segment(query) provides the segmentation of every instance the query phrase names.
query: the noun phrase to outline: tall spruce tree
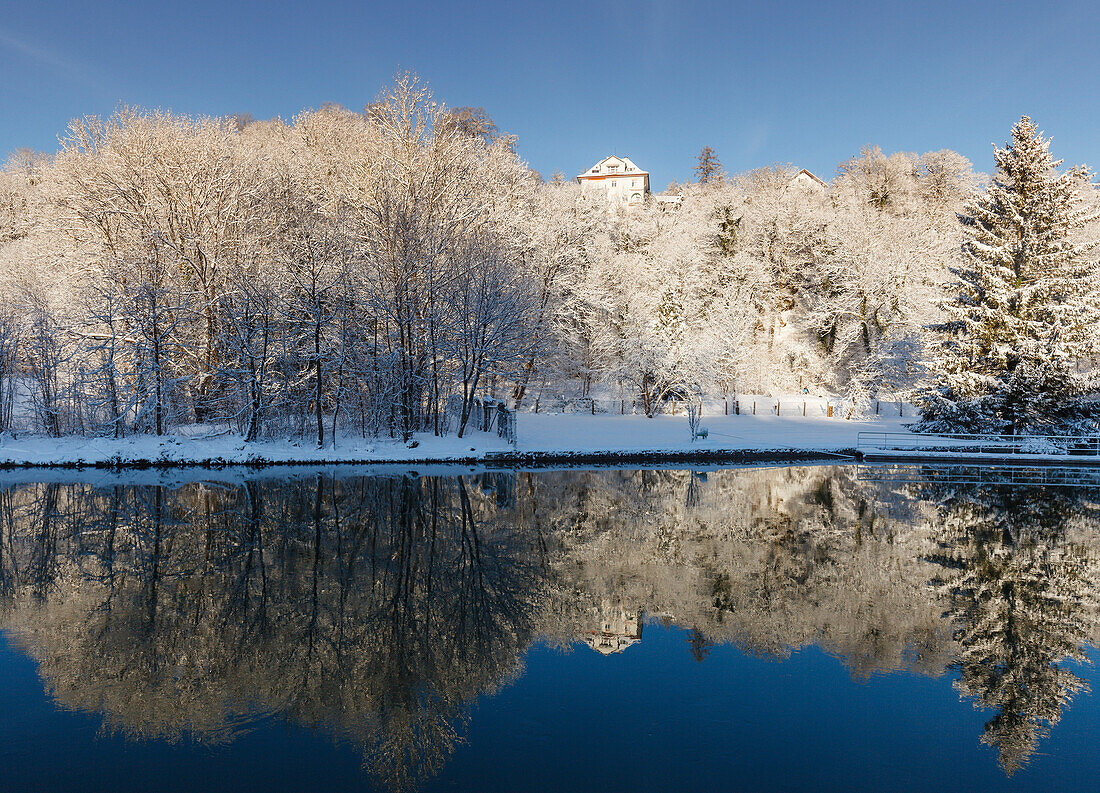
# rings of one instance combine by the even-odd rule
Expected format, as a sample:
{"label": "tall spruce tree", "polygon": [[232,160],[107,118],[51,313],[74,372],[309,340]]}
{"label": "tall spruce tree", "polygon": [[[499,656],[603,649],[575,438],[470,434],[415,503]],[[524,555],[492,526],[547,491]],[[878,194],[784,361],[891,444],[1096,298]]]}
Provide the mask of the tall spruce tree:
{"label": "tall spruce tree", "polygon": [[937,334],[931,363],[935,379],[922,395],[922,430],[1017,434],[1072,433],[1096,429],[1100,406],[1091,400],[1097,383],[1094,365],[1100,316],[1097,299],[1096,264],[1087,258],[1100,241],[1081,233],[1098,215],[1086,207],[1081,192],[1090,185],[1091,173],[1083,166],[1059,174],[1060,161],[1052,158],[1047,140],[1026,115],[1013,126],[1011,140],[1004,149],[995,147],[996,174],[988,191],[974,196],[961,219],[966,236],[962,264],[952,269],[957,293],[943,303],[948,320],[932,328]]}
{"label": "tall spruce tree", "polygon": [[699,184],[704,185],[708,184],[721,183],[724,177],[724,172],[721,164],[713,148],[709,146],[704,146],[699,153],[694,171]]}

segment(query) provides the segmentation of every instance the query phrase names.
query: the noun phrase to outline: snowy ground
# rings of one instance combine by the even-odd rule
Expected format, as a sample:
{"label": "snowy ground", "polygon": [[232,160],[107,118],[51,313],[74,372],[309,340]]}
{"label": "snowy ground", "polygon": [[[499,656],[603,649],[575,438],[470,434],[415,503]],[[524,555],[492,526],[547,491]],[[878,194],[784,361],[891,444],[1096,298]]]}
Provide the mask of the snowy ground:
{"label": "snowy ground", "polygon": [[414,447],[395,441],[344,437],[320,450],[305,439],[265,440],[246,444],[237,436],[198,428],[164,437],[138,436],[119,439],[68,437],[52,438],[28,435],[0,436],[0,465],[181,464],[371,462],[412,462],[484,459],[507,453],[534,457],[610,455],[675,455],[732,451],[765,451],[783,454],[802,452],[838,452],[853,449],[860,430],[902,431],[908,419],[886,418],[855,420],[809,416],[740,415],[703,417],[703,425],[710,431],[707,439],[691,443],[685,416],[638,416],[528,413],[517,416],[518,442],[514,448],[495,435],[472,433],[463,439],[417,434]]}
{"label": "snowy ground", "polygon": [[619,453],[656,451],[680,453],[734,450],[801,451],[839,451],[855,449],[858,432],[866,430],[903,431],[909,419],[888,418],[853,420],[838,418],[762,415],[704,416],[701,425],[709,430],[708,439],[691,442],[686,418],[682,416],[657,416],[649,420],[643,416],[532,414],[521,414],[517,420],[519,450],[545,453],[567,451],[584,454],[608,451]]}

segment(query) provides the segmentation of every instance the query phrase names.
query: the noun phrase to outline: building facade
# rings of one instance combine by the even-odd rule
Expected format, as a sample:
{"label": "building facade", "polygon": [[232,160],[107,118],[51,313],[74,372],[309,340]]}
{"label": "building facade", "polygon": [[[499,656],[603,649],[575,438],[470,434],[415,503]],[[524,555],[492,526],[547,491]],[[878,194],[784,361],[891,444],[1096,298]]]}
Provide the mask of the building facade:
{"label": "building facade", "polygon": [[607,156],[588,170],[576,177],[576,181],[580,184],[582,196],[602,198],[612,205],[637,206],[644,204],[649,192],[649,174],[636,166],[628,157]]}
{"label": "building facade", "polygon": [[628,608],[621,604],[613,604],[605,599],[593,617],[597,627],[593,630],[582,631],[580,639],[601,655],[609,655],[621,652],[627,648],[641,641],[642,623],[639,613]]}
{"label": "building facade", "polygon": [[816,191],[829,189],[827,184],[813,173],[804,168],[799,170],[791,180],[789,186],[793,188]]}

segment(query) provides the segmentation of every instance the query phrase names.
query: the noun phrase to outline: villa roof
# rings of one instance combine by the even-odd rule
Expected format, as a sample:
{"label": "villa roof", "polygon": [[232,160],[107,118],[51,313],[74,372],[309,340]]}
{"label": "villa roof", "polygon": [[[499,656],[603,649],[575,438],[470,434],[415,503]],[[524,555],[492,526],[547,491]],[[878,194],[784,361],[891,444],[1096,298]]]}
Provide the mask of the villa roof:
{"label": "villa roof", "polygon": [[594,165],[583,173],[578,175],[576,179],[599,177],[606,175],[602,173],[604,164],[622,164],[623,168],[622,172],[615,175],[642,175],[649,176],[648,172],[641,169],[629,158],[610,155],[599,161]]}
{"label": "villa roof", "polygon": [[794,179],[795,179],[804,174],[823,187],[827,187],[827,185],[824,181],[808,170],[802,167],[795,175]]}

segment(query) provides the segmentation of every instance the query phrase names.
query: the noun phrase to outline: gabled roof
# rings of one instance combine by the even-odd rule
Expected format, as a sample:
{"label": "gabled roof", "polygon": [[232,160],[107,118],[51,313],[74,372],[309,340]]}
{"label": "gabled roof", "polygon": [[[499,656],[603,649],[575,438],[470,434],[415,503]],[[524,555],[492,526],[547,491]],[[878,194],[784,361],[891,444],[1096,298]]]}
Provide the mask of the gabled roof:
{"label": "gabled roof", "polygon": [[823,187],[827,187],[827,185],[824,181],[808,170],[802,167],[795,175],[792,179],[792,182],[802,175],[805,175]]}
{"label": "gabled roof", "polygon": [[641,169],[629,158],[611,155],[602,159],[589,169],[575,178],[579,179],[604,174],[604,165],[621,165],[623,169],[620,174],[643,175],[648,176],[648,172]]}

